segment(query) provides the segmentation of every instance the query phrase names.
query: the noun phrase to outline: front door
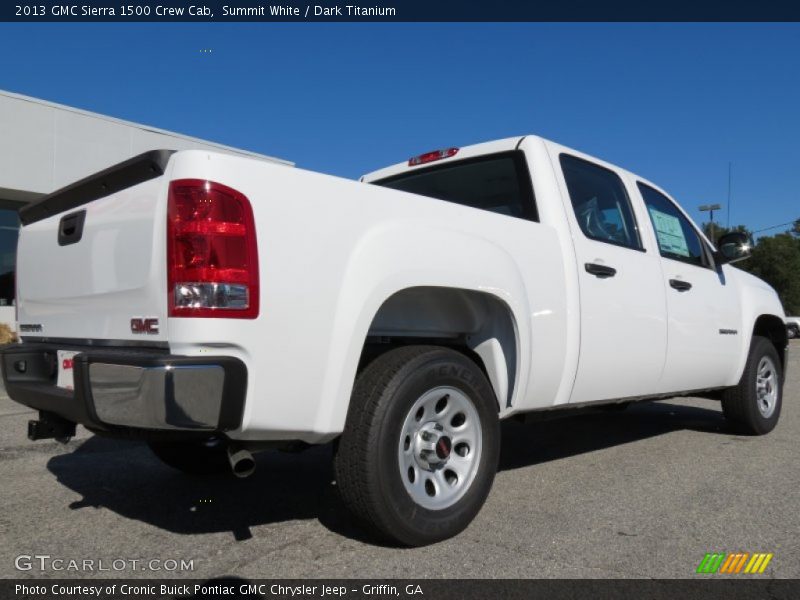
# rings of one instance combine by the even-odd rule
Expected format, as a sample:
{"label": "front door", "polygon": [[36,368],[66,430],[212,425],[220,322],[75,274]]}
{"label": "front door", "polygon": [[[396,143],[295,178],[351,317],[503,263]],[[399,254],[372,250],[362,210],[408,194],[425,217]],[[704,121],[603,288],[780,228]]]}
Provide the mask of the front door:
{"label": "front door", "polygon": [[715,268],[707,246],[691,222],[666,195],[639,181],[638,187],[650,216],[662,259],[662,275],[667,294],[667,310],[669,318],[667,358],[659,392],[672,392],[697,390],[728,385],[731,374],[739,362],[743,332],[739,331],[741,310],[739,296],[734,284],[728,281],[723,270]]}

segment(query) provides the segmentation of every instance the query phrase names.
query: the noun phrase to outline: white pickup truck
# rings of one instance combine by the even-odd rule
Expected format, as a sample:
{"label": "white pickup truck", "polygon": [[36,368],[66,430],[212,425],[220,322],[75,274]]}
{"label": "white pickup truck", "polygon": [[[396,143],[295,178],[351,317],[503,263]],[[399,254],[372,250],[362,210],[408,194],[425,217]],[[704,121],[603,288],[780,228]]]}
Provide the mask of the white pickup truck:
{"label": "white pickup truck", "polygon": [[480,510],[492,485],[500,447],[499,420],[526,413],[690,395],[720,399],[725,417],[741,432],[764,435],[779,419],[787,344],[783,310],[775,292],[764,282],[728,265],[749,255],[748,238],[739,232],[726,235],[716,249],[665,191],[631,172],[538,137],[528,136],[427,153],[352,181],[239,157],[199,151],[153,151],[68,186],[22,209],[18,254],[18,325],[22,342],[2,349],[3,378],[10,397],[41,412],[29,425],[29,438],[69,439],[78,422],[97,434],[143,438],[163,462],[192,474],[227,468],[242,476],[254,470],[254,450],[334,442],[336,484],[345,503],[369,528],[399,544],[420,545],[441,540],[462,531]]}

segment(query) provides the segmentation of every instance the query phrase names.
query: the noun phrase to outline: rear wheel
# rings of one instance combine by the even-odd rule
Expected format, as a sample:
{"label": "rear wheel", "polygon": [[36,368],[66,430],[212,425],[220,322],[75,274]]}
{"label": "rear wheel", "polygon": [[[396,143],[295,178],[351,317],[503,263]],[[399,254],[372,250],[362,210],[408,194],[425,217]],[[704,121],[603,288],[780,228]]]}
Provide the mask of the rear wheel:
{"label": "rear wheel", "polygon": [[777,423],[780,415],[782,400],[783,377],[780,358],[773,344],[764,337],[754,336],[743,375],[738,386],[726,391],[723,397],[722,406],[725,417],[741,432],[756,435],[762,435],[771,432]]}
{"label": "rear wheel", "polygon": [[231,470],[227,458],[227,444],[225,440],[215,437],[200,441],[177,441],[173,442],[155,441],[148,442],[149,449],[165,464],[175,469],[191,475],[208,475],[221,473]]}
{"label": "rear wheel", "polygon": [[382,537],[403,545],[418,546],[452,537],[468,526],[482,506],[491,488],[499,455],[499,426],[494,393],[484,375],[471,360],[459,353],[445,348],[422,346],[393,350],[376,359],[359,377],[354,388],[345,428],[339,442],[335,463],[337,483],[344,503],[367,526]]}

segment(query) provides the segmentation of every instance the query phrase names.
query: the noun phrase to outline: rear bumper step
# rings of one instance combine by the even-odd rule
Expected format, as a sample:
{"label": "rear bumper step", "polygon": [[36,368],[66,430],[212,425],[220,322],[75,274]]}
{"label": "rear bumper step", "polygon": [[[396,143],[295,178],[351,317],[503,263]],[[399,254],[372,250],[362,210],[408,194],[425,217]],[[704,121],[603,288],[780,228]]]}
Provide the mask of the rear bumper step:
{"label": "rear bumper step", "polygon": [[[246,395],[247,370],[243,362],[233,357],[199,357],[177,356],[156,350],[144,350],[73,347],[49,344],[22,343],[7,346],[0,350],[3,377],[7,393],[13,400],[32,408],[54,414],[70,422],[82,424],[92,429],[110,431],[123,430],[223,432],[240,428]],[[76,350],[80,353],[74,356],[74,391],[56,387],[57,371],[56,356],[58,350]]]}

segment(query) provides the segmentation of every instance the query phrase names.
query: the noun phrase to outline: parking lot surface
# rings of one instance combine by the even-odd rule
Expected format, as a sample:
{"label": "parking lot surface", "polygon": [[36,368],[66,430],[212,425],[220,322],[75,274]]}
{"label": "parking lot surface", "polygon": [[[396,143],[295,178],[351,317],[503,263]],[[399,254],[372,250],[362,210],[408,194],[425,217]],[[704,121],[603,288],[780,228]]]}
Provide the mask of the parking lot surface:
{"label": "parking lot surface", "polygon": [[[294,455],[272,452],[259,455],[256,475],[242,481],[229,476],[204,479],[189,478],[160,464],[142,443],[102,439],[80,429],[78,437],[65,446],[53,441],[28,442],[25,424],[35,413],[1,396],[0,412],[0,577],[237,577],[246,578],[304,577],[607,578],[696,577],[695,570],[707,552],[767,552],[775,554],[763,577],[800,578],[800,451],[800,341],[792,342],[782,417],[777,429],[764,438],[731,434],[716,402],[698,399],[678,399],[635,405],[626,411],[577,416],[537,424],[505,423],[500,470],[487,503],[470,528],[456,538],[422,549],[399,549],[373,544],[351,521],[336,497],[329,446]],[[20,557],[36,555],[74,561],[94,560],[94,570],[57,570]],[[192,571],[172,571],[172,561],[191,561]],[[96,571],[100,559],[106,568],[126,562],[122,570]]]}

